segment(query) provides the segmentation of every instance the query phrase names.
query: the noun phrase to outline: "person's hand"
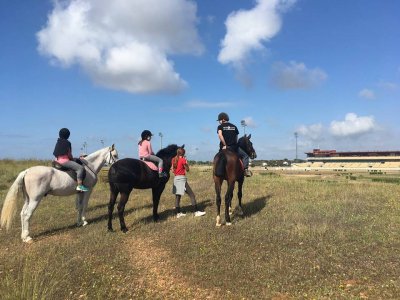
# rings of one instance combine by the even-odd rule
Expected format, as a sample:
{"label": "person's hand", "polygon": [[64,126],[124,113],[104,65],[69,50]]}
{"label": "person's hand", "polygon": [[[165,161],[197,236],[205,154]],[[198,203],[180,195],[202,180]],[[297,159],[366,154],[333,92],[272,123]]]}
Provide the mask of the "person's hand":
{"label": "person's hand", "polygon": [[226,149],[226,146],[223,146],[222,149]]}

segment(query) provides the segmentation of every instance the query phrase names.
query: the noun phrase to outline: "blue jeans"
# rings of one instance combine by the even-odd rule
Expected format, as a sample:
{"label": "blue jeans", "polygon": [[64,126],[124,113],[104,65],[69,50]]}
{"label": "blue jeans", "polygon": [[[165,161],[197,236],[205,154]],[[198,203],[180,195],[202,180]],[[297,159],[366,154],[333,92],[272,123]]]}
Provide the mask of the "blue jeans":
{"label": "blue jeans", "polygon": [[249,157],[246,152],[239,147],[238,149],[238,153],[243,162],[244,168],[245,169],[247,169],[249,166]]}

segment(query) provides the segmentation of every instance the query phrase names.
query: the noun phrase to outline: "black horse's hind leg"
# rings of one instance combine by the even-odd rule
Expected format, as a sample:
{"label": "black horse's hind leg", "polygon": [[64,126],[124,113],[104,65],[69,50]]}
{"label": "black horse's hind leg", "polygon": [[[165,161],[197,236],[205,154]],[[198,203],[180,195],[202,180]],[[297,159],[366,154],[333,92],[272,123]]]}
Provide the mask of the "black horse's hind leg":
{"label": "black horse's hind leg", "polygon": [[238,193],[237,193],[239,205],[238,213],[239,215],[243,215],[242,202],[242,189],[244,181],[244,177],[238,181]]}
{"label": "black horse's hind leg", "polygon": [[221,198],[221,193],[222,179],[218,177],[214,177],[215,188],[216,196],[217,218],[216,216],[216,226],[221,226],[220,216]]}
{"label": "black horse's hind leg", "polygon": [[231,225],[230,215],[229,214],[229,209],[231,205],[233,192],[233,191],[235,183],[234,181],[232,182],[228,182],[228,186],[227,191],[225,195],[225,215],[226,225]]}
{"label": "black horse's hind leg", "polygon": [[114,184],[110,183],[110,198],[108,206],[108,229],[109,231],[113,231],[112,224],[112,216],[114,208],[119,192],[117,186]]}
{"label": "black horse's hind leg", "polygon": [[164,185],[156,187],[152,189],[153,207],[153,221],[156,222],[159,220],[158,209],[158,207],[161,195],[165,187],[165,183]]}
{"label": "black horse's hind leg", "polygon": [[120,222],[121,231],[125,233],[126,232],[128,231],[124,219],[124,212],[125,206],[129,198],[129,193],[123,192],[121,192],[120,200],[117,207],[118,211],[118,214]]}

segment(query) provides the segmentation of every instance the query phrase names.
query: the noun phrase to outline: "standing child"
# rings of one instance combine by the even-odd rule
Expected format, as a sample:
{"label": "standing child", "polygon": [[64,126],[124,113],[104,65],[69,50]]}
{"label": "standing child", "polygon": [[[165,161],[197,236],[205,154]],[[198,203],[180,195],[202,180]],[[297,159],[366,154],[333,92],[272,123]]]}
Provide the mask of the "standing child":
{"label": "standing child", "polygon": [[141,134],[141,138],[142,140],[138,143],[139,147],[139,159],[149,161],[151,161],[157,164],[158,168],[159,177],[161,178],[163,177],[167,177],[167,175],[163,170],[163,160],[160,158],[154,155],[151,144],[150,139],[151,141],[152,133],[148,130],[144,130]]}
{"label": "standing child", "polygon": [[54,149],[53,154],[56,158],[56,162],[68,169],[74,170],[77,174],[77,180],[78,186],[77,184],[76,190],[82,192],[86,192],[90,190],[87,187],[83,185],[83,181],[85,173],[85,170],[83,166],[73,161],[72,151],[72,147],[70,142],[68,139],[70,135],[70,131],[66,128],[62,128],[59,132],[59,137],[56,144]]}
{"label": "standing child", "polygon": [[193,192],[187,181],[186,172],[189,172],[189,166],[187,161],[184,155],[186,151],[182,148],[177,148],[177,154],[172,160],[172,165],[174,176],[175,174],[174,181],[173,192],[176,196],[176,209],[177,219],[186,215],[185,213],[181,212],[180,205],[180,200],[182,195],[186,192],[189,196],[191,200],[192,205],[195,211],[194,216],[197,217],[207,214],[203,211],[199,211],[197,205],[194,193]]}

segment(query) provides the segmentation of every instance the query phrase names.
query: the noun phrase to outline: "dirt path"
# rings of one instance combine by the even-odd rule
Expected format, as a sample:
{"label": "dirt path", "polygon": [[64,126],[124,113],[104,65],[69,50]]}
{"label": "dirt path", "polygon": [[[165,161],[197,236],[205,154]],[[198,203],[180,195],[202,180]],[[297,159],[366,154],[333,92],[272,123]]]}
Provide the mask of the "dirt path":
{"label": "dirt path", "polygon": [[141,275],[137,287],[141,290],[145,290],[147,297],[163,299],[216,299],[223,294],[222,291],[205,289],[183,275],[179,267],[173,264],[172,255],[169,250],[161,247],[151,240],[136,237],[125,243],[125,248],[130,257],[130,262],[137,268],[139,268]]}

